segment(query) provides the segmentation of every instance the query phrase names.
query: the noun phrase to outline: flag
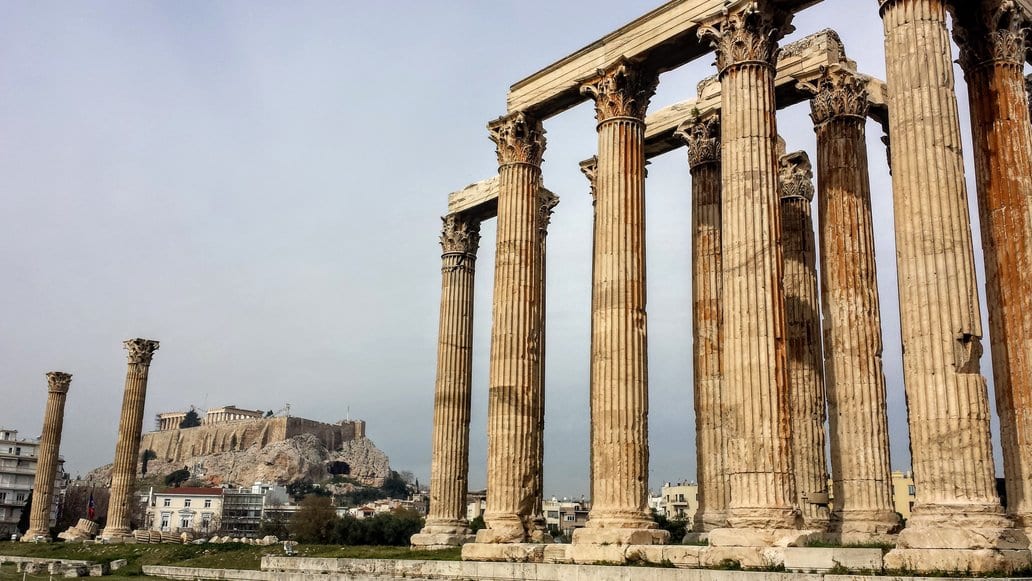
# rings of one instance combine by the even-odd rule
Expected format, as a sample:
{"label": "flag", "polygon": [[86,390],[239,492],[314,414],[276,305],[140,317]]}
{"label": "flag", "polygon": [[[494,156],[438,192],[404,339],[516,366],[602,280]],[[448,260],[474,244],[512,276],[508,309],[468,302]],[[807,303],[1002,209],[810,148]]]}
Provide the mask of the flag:
{"label": "flag", "polygon": [[95,517],[95,503],[93,493],[91,488],[91,493],[88,501],[87,512],[87,519],[92,521]]}

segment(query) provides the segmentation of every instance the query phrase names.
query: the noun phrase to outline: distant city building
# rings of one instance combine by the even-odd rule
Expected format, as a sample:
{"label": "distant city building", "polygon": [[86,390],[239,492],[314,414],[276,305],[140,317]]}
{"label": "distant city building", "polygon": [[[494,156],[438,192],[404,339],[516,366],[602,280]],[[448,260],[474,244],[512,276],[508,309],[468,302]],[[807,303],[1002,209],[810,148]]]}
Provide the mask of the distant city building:
{"label": "distant city building", "polygon": [[574,501],[566,499],[559,500],[555,497],[542,501],[542,510],[546,523],[550,530],[558,530],[560,534],[569,539],[574,529],[583,527],[587,522],[590,505],[586,500]]}
{"label": "distant city building", "polygon": [[891,474],[892,482],[892,486],[893,502],[896,512],[900,514],[903,519],[909,519],[916,500],[916,490],[913,478],[912,472],[893,471]]}
{"label": "distant city building", "polygon": [[231,405],[218,408],[209,408],[202,420],[202,424],[209,425],[236,421],[247,420],[261,419],[266,416],[266,412],[259,410],[250,410],[242,409]]}
{"label": "distant city building", "polygon": [[[153,530],[168,532],[190,531],[199,534],[220,534],[235,537],[257,538],[262,520],[266,517],[266,509],[274,507],[281,512],[285,507],[288,497],[286,489],[282,486],[259,482],[248,488],[195,488],[189,487],[175,488],[149,494],[146,527]],[[286,512],[291,513],[296,511],[296,507],[289,507]]]}
{"label": "distant city building", "polygon": [[[17,439],[18,430],[0,428],[0,535],[6,538],[17,531],[17,524],[21,516],[22,510],[34,485],[39,443],[39,439]],[[54,487],[55,492],[51,512],[51,527],[56,523],[58,506],[68,482],[68,477],[63,468],[64,460],[59,458]]]}
{"label": "distant city building", "polygon": [[668,482],[662,487],[660,497],[661,501],[656,508],[657,513],[671,519],[683,519],[692,520],[698,508],[698,484],[690,481],[683,481],[675,484]]}

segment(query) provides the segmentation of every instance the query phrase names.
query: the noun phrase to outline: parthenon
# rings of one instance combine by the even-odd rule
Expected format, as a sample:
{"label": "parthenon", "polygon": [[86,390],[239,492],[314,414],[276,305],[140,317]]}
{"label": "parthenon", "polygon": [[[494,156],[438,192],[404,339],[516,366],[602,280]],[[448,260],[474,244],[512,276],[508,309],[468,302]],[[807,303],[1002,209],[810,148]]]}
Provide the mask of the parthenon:
{"label": "parthenon", "polygon": [[[590,375],[592,512],[556,562],[623,561],[632,546],[649,561],[668,559],[658,545],[677,544],[648,515],[648,378],[644,212],[647,158],[685,146],[691,175],[694,393],[700,500],[692,538],[707,544],[690,548],[702,566],[731,558],[747,566],[778,565],[782,549],[812,542],[891,544],[884,567],[912,571],[1014,571],[1031,565],[1027,532],[1032,525],[1032,252],[1032,76],[1024,78],[1032,0],[867,0],[883,19],[886,80],[859,71],[832,29],[781,47],[795,14],[820,0],[673,0],[510,87],[506,113],[487,125],[498,155],[498,175],[450,195],[441,238],[443,259],[430,510],[425,529],[411,540],[415,547],[463,546],[464,560],[542,560],[548,536],[541,515],[544,406],[544,265],[547,227],[558,198],[543,187],[544,122],[584,100],[595,103],[598,150],[582,164],[594,201]],[[882,125],[890,158],[906,400],[917,503],[904,527],[891,506],[886,396],[865,125],[868,117]],[[468,471],[474,269],[482,221],[497,217],[487,428],[488,454],[486,528],[472,536],[464,521]],[[978,215],[985,263],[991,358],[1004,461],[1006,510],[995,488],[988,387],[981,371],[982,333],[950,36],[956,41],[970,101]],[[696,97],[648,114],[661,74],[714,52],[717,75],[701,80]],[[817,144],[815,160],[779,142],[777,109],[809,100]],[[835,501],[828,511],[828,476]]]}

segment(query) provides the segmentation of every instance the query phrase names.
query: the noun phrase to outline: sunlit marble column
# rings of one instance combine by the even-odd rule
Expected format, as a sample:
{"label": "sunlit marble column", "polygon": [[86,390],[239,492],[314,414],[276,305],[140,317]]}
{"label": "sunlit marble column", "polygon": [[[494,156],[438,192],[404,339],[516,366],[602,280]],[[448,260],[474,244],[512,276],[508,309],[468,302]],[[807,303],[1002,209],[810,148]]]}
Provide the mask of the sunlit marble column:
{"label": "sunlit marble column", "polygon": [[[916,570],[982,570],[1008,567],[1001,554],[991,549],[1026,546],[1027,541],[1012,528],[1003,513],[995,488],[995,471],[990,442],[988,393],[980,368],[982,334],[973,260],[973,245],[964,177],[960,130],[945,7],[941,0],[879,0],[884,27],[890,133],[892,137],[892,173],[903,361],[916,499],[912,514],[898,540],[898,548],[886,555],[886,567]],[[990,549],[978,553],[961,549]]]}
{"label": "sunlit marble column", "polygon": [[701,28],[700,36],[713,40],[721,83],[722,199],[722,301],[723,323],[722,373],[723,407],[728,410],[726,471],[730,482],[729,526],[735,529],[754,529],[754,534],[720,528],[710,533],[710,544],[768,544],[779,542],[774,531],[797,528],[801,523],[795,508],[795,489],[792,472],[790,414],[787,386],[784,298],[782,283],[781,231],[778,189],[774,84],[776,43],[789,27],[787,18],[769,2],[753,2]]}
{"label": "sunlit marble column", "polygon": [[975,169],[985,271],[994,383],[1006,480],[1007,511],[1024,529],[1032,529],[1032,274],[1032,134],[1030,130],[1029,103],[1023,71],[1027,48],[1026,39],[1029,23],[1013,0],[966,1],[953,3],[954,36],[960,49],[960,62],[967,80],[974,149]]}
{"label": "sunlit marble column", "polygon": [[647,511],[648,479],[648,411],[644,195],[645,173],[644,138],[644,115],[657,83],[656,75],[622,58],[582,85],[582,92],[595,99],[599,149],[596,173],[596,217],[592,311],[591,397],[592,401],[593,499],[587,525],[573,533],[573,543],[625,545],[662,543],[670,535],[656,526]]}
{"label": "sunlit marble column", "polygon": [[487,527],[477,533],[476,543],[506,543],[544,539],[544,533],[537,528],[540,521],[539,474],[541,470],[543,386],[541,374],[541,338],[543,319],[541,292],[543,257],[539,216],[541,201],[539,194],[541,178],[540,166],[545,143],[541,122],[519,111],[489,124],[490,138],[496,143],[499,165],[499,188],[495,276],[493,297],[488,414],[488,470],[487,505],[484,517]]}
{"label": "sunlit marble column", "polygon": [[822,304],[823,308],[825,379],[828,402],[834,505],[831,529],[844,544],[889,540],[885,536],[898,531],[901,521],[893,506],[885,382],[881,354],[883,348],[865,128],[869,102],[865,79],[845,70],[826,70],[816,82],[810,108],[816,131]]}
{"label": "sunlit marble column", "polygon": [[466,519],[466,499],[468,488],[469,427],[471,410],[475,261],[480,238],[480,220],[469,216],[452,214],[445,217],[440,240],[443,252],[442,282],[433,429],[430,504],[425,527],[410,540],[413,547],[434,549],[464,544],[473,538]]}
{"label": "sunlit marble column", "polygon": [[48,383],[48,397],[43,420],[42,433],[37,454],[37,463],[34,486],[32,492],[33,499],[29,519],[29,527],[20,540],[32,542],[40,539],[50,541],[50,520],[54,497],[54,484],[59,462],[59,451],[63,426],[65,403],[72,375],[61,372],[50,372],[46,374]]}
{"label": "sunlit marble column", "polygon": [[825,433],[826,405],[822,359],[819,302],[816,266],[816,247],[811,207],[814,191],[811,164],[806,152],[798,151],[782,156],[779,161],[779,174],[787,345],[787,362],[791,413],[792,451],[797,502],[806,529],[827,530],[829,517],[826,499],[828,478],[825,453]]}
{"label": "sunlit marble column", "polygon": [[128,352],[128,364],[118,437],[113,465],[106,527],[99,536],[104,539],[114,541],[125,539],[131,535],[130,523],[131,505],[135,501],[134,490],[149,369],[154,352],[159,348],[159,341],[136,338],[124,342],[124,347]]}
{"label": "sunlit marble column", "polygon": [[715,115],[704,119],[695,117],[679,126],[676,134],[686,143],[692,186],[693,361],[698,493],[698,508],[694,518],[693,531],[702,533],[726,525],[729,488],[724,466],[726,451],[722,424],[726,414],[721,404],[721,173],[719,117]]}

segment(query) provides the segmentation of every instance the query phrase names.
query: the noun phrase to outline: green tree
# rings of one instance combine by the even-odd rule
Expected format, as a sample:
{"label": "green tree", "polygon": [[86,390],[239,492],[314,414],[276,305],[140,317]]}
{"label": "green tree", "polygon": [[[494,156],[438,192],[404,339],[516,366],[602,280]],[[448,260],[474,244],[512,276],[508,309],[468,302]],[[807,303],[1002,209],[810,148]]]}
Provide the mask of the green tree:
{"label": "green tree", "polygon": [[469,526],[471,532],[475,533],[480,530],[486,528],[486,524],[482,516],[478,516],[470,521]]}
{"label": "green tree", "polygon": [[274,412],[272,410],[268,410],[265,415],[265,418],[270,418],[274,416]]}
{"label": "green tree", "polygon": [[409,489],[408,484],[397,471],[391,471],[389,475],[385,480],[381,489],[387,494],[388,498],[405,499],[409,499]]}
{"label": "green tree", "polygon": [[164,481],[167,486],[178,487],[190,478],[190,472],[188,468],[185,467],[175,471],[166,476]]}
{"label": "green tree", "polygon": [[666,530],[670,533],[670,542],[679,543],[684,537],[687,531],[688,525],[688,521],[683,518],[678,518],[670,519],[665,516],[660,514],[653,508],[651,514],[653,519],[659,526],[659,528]]}
{"label": "green tree", "polygon": [[191,407],[191,408],[186,414],[183,420],[180,422],[179,427],[181,429],[195,427],[200,426],[201,424],[199,416],[195,409]]}
{"label": "green tree", "polygon": [[327,544],[332,541],[334,530],[338,520],[335,509],[329,497],[311,495],[304,498],[300,504],[300,508],[291,519],[289,529],[294,538],[300,543],[321,544]]}
{"label": "green tree", "polygon": [[148,464],[150,460],[157,459],[157,455],[154,451],[150,449],[146,449],[143,453],[141,457],[142,462],[141,471],[141,475],[146,475],[148,470]]}

